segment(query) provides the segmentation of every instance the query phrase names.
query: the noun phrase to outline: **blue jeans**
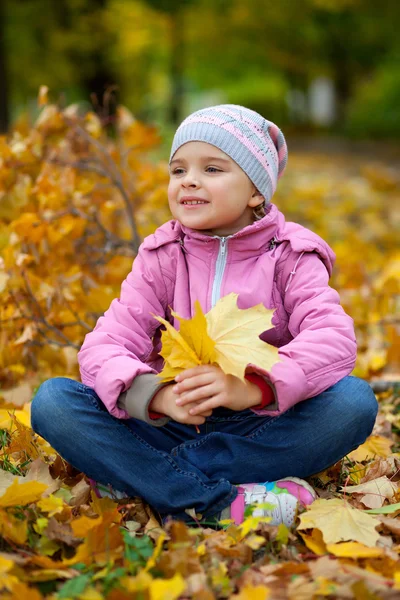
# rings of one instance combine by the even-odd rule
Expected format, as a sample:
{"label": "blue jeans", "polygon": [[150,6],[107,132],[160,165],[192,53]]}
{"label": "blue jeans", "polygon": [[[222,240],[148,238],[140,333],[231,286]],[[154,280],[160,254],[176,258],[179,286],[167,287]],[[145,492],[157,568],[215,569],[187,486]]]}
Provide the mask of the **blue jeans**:
{"label": "blue jeans", "polygon": [[271,481],[290,476],[304,478],[321,471],[333,464],[364,442],[372,430],[377,412],[377,402],[371,387],[363,380],[349,375],[316,397],[301,402],[278,417],[258,416],[250,410],[236,412],[222,407],[214,410],[197,433],[194,426],[181,424],[172,420],[162,427],[155,427],[137,419],[121,420],[110,415],[93,389],[72,379],[58,377],[47,380],[40,387],[32,402],[31,419],[33,430],[47,440],[58,453],[73,466],[98,482],[108,484],[130,496],[140,496],[158,512],[163,523],[169,514],[177,519],[190,520],[185,508],[193,508],[207,518],[216,515],[236,498],[237,488],[232,484]]}

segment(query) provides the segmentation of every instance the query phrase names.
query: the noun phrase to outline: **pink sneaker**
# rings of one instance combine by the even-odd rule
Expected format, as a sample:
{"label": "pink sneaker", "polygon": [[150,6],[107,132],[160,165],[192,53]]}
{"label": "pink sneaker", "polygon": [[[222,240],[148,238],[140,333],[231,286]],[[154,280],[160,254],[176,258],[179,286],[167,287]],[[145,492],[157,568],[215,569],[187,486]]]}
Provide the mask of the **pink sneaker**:
{"label": "pink sneaker", "polygon": [[270,525],[277,525],[284,523],[288,528],[293,525],[299,506],[305,506],[311,504],[317,497],[317,495],[311,486],[304,480],[294,477],[288,477],[275,482],[253,483],[241,484],[237,486],[239,491],[238,495],[229,507],[222,512],[221,519],[232,518],[237,526],[244,521],[244,515],[246,507],[255,503],[260,504],[267,503],[273,505],[274,509],[260,508],[255,508],[252,513],[252,516],[264,516],[271,517]]}

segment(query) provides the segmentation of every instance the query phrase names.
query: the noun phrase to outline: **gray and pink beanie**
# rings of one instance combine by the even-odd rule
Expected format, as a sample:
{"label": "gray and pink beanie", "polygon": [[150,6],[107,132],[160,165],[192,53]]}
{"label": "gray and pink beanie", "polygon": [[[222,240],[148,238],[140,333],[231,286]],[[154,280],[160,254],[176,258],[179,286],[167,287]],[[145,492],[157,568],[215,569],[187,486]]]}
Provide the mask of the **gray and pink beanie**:
{"label": "gray and pink beanie", "polygon": [[170,162],[178,148],[189,141],[199,141],[206,142],[217,147],[234,160],[247,175],[265,199],[265,204],[269,203],[276,189],[278,180],[283,173],[286,166],[288,153],[285,139],[281,130],[272,122],[265,119],[257,112],[239,105],[229,104],[223,104],[198,110],[190,115],[181,123],[176,132],[173,140],[169,162]]}

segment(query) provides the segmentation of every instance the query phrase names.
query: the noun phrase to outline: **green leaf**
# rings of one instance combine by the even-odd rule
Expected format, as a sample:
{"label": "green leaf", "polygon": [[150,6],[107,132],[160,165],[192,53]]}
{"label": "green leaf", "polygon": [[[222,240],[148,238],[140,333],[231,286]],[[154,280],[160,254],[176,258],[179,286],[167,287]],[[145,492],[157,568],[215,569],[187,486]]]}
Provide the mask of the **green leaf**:
{"label": "green leaf", "polygon": [[400,510],[400,503],[395,503],[397,504],[393,504],[374,509],[369,509],[362,512],[365,512],[371,514],[390,514],[399,510]]}
{"label": "green leaf", "polygon": [[289,530],[287,526],[283,523],[281,523],[278,527],[278,533],[277,531],[276,541],[281,543],[282,544],[286,545],[288,543],[289,537]]}
{"label": "green leaf", "polygon": [[87,575],[81,575],[66,582],[60,590],[57,595],[57,599],[76,598],[84,591],[86,587],[90,580],[91,576],[86,574]]}

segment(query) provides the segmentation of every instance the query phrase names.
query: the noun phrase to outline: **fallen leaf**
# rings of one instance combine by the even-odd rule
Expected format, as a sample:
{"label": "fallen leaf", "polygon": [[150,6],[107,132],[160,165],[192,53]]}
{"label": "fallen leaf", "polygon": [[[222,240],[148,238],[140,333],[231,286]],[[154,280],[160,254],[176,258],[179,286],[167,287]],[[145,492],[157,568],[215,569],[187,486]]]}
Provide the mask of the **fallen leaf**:
{"label": "fallen leaf", "polygon": [[71,498],[69,502],[69,506],[78,506],[87,503],[89,499],[90,495],[91,488],[89,484],[83,479],[71,488]]}
{"label": "fallen leaf", "polygon": [[327,553],[327,549],[322,534],[320,530],[316,528],[314,528],[311,533],[311,535],[306,534],[300,531],[299,533],[303,540],[306,546],[315,554],[319,556],[323,555]]}
{"label": "fallen leaf", "polygon": [[18,479],[16,477],[12,483],[0,497],[0,507],[8,507],[18,505],[27,505],[40,499],[43,493],[47,489],[47,485],[39,482],[33,482],[19,483]]}
{"label": "fallen leaf", "polygon": [[185,582],[182,576],[178,572],[170,579],[154,579],[151,581],[149,586],[150,600],[176,600],[182,594],[185,589]]}
{"label": "fallen leaf", "polygon": [[62,483],[60,479],[55,479],[51,476],[48,463],[43,462],[42,458],[39,458],[33,461],[32,461],[26,474],[24,478],[19,481],[36,481],[47,485],[47,488],[43,494],[44,497],[48,496],[53,493],[60,488],[61,484]]}
{"label": "fallen leaf", "polygon": [[333,544],[328,544],[327,547],[328,552],[338,557],[344,557],[356,559],[361,558],[373,558],[380,557],[385,555],[383,548],[379,547],[369,547],[357,542],[343,542],[345,543]]}
{"label": "fallen leaf", "polygon": [[297,530],[317,528],[322,532],[323,538],[326,544],[332,544],[342,541],[357,541],[368,546],[375,546],[380,537],[376,529],[379,523],[375,518],[363,511],[353,508],[349,503],[339,499],[332,499],[328,500],[320,499],[316,499],[306,511],[300,515],[300,525],[297,526]]}
{"label": "fallen leaf", "polygon": [[49,540],[61,542],[73,547],[78,546],[81,542],[80,537],[75,536],[70,523],[62,523],[58,521],[54,518],[50,518],[47,525],[45,529],[45,534]]}
{"label": "fallen leaf", "polygon": [[380,515],[381,514],[390,514],[396,512],[400,510],[400,503],[395,503],[397,504],[393,504],[380,507],[381,508],[367,509],[364,511],[364,513]]}
{"label": "fallen leaf", "polygon": [[398,470],[399,460],[395,455],[391,455],[386,458],[380,458],[369,464],[365,467],[366,469],[365,474],[362,478],[358,483],[363,483],[367,481],[373,480],[386,475],[390,479]]}
{"label": "fallen leaf", "polygon": [[237,600],[268,600],[270,597],[270,590],[265,586],[260,586],[246,585],[241,588],[238,594],[231,596],[232,599]]}
{"label": "fallen leaf", "polygon": [[28,525],[27,520],[23,519],[19,519],[11,514],[4,510],[0,510],[0,532],[1,536],[7,540],[15,543],[20,545],[24,545],[26,543],[28,535]]}
{"label": "fallen leaf", "polygon": [[380,516],[379,521],[392,532],[399,536],[400,536],[400,520],[398,519],[385,517],[381,517]]}
{"label": "fallen leaf", "polygon": [[90,530],[102,523],[102,515],[95,518],[90,518],[84,515],[72,521],[71,525],[74,535],[78,537],[83,539],[87,534]]}
{"label": "fallen leaf", "polygon": [[59,513],[63,511],[64,503],[62,499],[54,496],[53,494],[48,497],[44,498],[37,502],[37,505],[40,510],[45,513],[48,513],[49,517],[53,516],[54,514]]}
{"label": "fallen leaf", "polygon": [[381,507],[386,499],[390,500],[395,494],[398,488],[397,484],[393,483],[385,476],[354,486],[342,486],[340,489],[348,494],[362,494],[360,501],[369,508],[377,508]]}
{"label": "fallen leaf", "polygon": [[387,458],[391,453],[391,447],[393,446],[394,442],[385,437],[377,435],[372,435],[360,446],[349,454],[348,456],[352,461],[361,462],[370,458],[373,458],[377,456]]}

